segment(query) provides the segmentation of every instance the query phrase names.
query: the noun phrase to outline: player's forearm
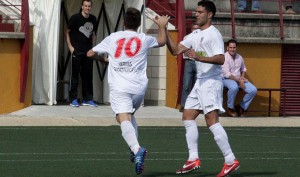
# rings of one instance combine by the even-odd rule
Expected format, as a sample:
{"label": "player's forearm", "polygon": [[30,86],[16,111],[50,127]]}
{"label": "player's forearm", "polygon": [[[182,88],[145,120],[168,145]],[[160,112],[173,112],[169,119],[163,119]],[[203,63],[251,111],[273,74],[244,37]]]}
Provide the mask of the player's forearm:
{"label": "player's forearm", "polygon": [[221,65],[223,65],[223,64],[225,60],[224,55],[216,55],[212,57],[202,57],[198,55],[197,56],[195,59],[197,61],[203,62],[206,63]]}
{"label": "player's forearm", "polygon": [[172,40],[168,32],[167,33],[166,37],[167,35],[167,43],[166,43],[168,48],[171,53],[171,54],[175,56],[176,55],[178,55],[177,48],[177,44],[174,42]]}
{"label": "player's forearm", "polygon": [[159,31],[157,39],[157,41],[159,45],[160,46],[164,46],[166,43],[167,42],[166,29],[165,27],[159,27]]}

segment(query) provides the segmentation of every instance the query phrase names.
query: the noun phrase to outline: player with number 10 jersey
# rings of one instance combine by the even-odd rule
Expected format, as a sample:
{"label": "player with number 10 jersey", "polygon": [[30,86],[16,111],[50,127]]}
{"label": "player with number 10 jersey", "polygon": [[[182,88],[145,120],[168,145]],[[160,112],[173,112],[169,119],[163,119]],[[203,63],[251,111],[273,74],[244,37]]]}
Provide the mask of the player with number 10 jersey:
{"label": "player with number 10 jersey", "polygon": [[135,8],[128,8],[124,16],[124,21],[125,31],[116,32],[107,37],[95,47],[88,51],[87,56],[92,57],[97,53],[107,53],[109,56],[108,77],[108,81],[110,89],[110,99],[111,107],[116,117],[116,119],[120,124],[122,135],[130,150],[130,161],[135,163],[135,170],[138,175],[142,173],[144,169],[144,162],[147,152],[146,148],[140,146],[138,139],[138,126],[134,114],[141,104],[144,98],[147,87],[148,81],[146,73],[147,63],[147,54],[150,48],[156,47],[160,47],[166,44],[167,40],[166,33],[167,24],[170,17],[166,16],[158,17],[152,20],[159,26],[157,38],[146,35],[143,33],[136,33],[141,23],[141,12]]}
{"label": "player with number 10 jersey", "polygon": [[154,37],[146,35],[143,33],[138,33],[135,31],[127,30],[113,33],[109,36],[105,38],[102,42],[95,46],[92,50],[97,53],[108,53],[109,57],[108,78],[108,82],[111,90],[116,90],[128,93],[137,94],[143,95],[146,90],[148,81],[146,73],[147,63],[147,56],[149,48],[158,47],[157,39]]}

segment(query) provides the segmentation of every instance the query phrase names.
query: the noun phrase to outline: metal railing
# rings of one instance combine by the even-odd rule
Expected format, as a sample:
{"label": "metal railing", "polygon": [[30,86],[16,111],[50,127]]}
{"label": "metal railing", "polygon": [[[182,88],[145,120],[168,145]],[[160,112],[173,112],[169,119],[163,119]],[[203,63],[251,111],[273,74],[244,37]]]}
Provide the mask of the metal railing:
{"label": "metal railing", "polygon": [[[245,23],[241,24],[242,23],[236,23],[237,14],[242,14],[240,15],[246,14],[251,15],[251,14],[255,15],[259,14],[262,16],[258,16],[262,19],[273,19],[277,17],[278,23],[273,24],[269,25],[264,24],[264,25],[258,24],[260,25],[251,25],[251,27],[268,27],[275,28],[279,27],[279,36],[280,40],[285,38],[284,29],[285,25],[284,24],[284,20],[290,19],[283,16],[286,16],[297,15],[297,13],[296,8],[292,9],[292,11],[283,11],[284,6],[288,4],[291,5],[295,4],[299,2],[300,4],[300,0],[258,0],[259,3],[268,3],[268,6],[264,7],[259,7],[259,9],[255,11],[251,11],[251,6],[253,2],[252,0],[247,0],[246,3],[247,1],[248,10],[242,11],[238,9],[238,0],[230,0],[230,8],[231,20],[232,34],[232,38],[236,38],[236,32],[235,28],[239,26],[246,27]],[[299,25],[291,25],[287,27],[300,27]],[[266,7],[270,7],[267,10]],[[269,16],[269,15],[273,15],[274,16]]]}
{"label": "metal railing", "polygon": [[[300,20],[300,0],[258,0],[259,4],[259,10],[251,11],[252,0],[245,0],[247,5],[244,11],[240,11],[238,5],[238,0],[214,0],[217,7],[217,18],[214,22],[214,25],[227,26],[226,28],[231,28],[227,30],[231,32],[227,36],[232,38],[243,37],[254,37],[263,38],[266,33],[263,33],[261,30],[271,29],[272,33],[270,36],[278,39],[293,38],[292,34],[300,27],[299,23],[294,23],[293,20]],[[172,16],[174,20],[170,20],[171,23],[174,22],[174,25],[178,28],[176,12],[176,8],[178,0],[169,1],[163,0],[147,0],[146,7],[150,6],[160,15],[168,14]],[[192,4],[187,0],[185,0],[186,4],[186,10],[184,14],[186,18],[186,27],[188,28],[192,25],[190,25],[194,19],[193,15],[196,8],[197,4]],[[292,9],[295,13],[287,13],[292,11],[286,11],[286,5],[291,2],[293,6]],[[255,33],[241,33],[241,31],[249,31],[248,27],[252,31],[258,31]],[[253,19],[250,23],[246,23],[248,19]],[[251,34],[253,36],[246,36]]]}
{"label": "metal railing", "polygon": [[22,2],[18,4],[14,4],[14,3],[8,0],[0,0],[0,32],[21,32],[24,28],[23,26],[22,28],[23,21],[26,19],[22,18]]}

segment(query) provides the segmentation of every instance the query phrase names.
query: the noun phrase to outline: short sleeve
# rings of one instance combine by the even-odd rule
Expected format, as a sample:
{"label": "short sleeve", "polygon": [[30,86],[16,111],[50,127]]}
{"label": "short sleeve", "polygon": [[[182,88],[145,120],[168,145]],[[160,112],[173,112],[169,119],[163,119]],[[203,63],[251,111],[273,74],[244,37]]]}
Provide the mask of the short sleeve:
{"label": "short sleeve", "polygon": [[193,36],[193,33],[192,33],[188,35],[184,37],[184,38],[180,43],[186,47],[187,48],[192,48],[193,38],[194,40]]}
{"label": "short sleeve", "polygon": [[110,53],[108,52],[111,51],[110,46],[110,36],[107,36],[107,37],[94,47],[91,49],[98,54],[106,53]]}
{"label": "short sleeve", "polygon": [[146,44],[147,42],[146,46],[149,46],[149,48],[157,47],[158,45],[157,39],[155,37],[147,35],[146,38]]}

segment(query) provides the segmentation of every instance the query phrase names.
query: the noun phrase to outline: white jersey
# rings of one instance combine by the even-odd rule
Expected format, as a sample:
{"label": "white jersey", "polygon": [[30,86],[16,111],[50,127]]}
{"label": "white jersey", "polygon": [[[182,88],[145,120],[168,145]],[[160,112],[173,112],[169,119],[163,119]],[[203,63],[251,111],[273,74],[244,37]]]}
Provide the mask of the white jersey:
{"label": "white jersey", "polygon": [[[190,34],[182,41],[180,43],[186,47],[189,48],[193,48],[196,52],[202,56],[207,57],[211,57],[215,55],[222,54],[224,54],[224,44],[222,36],[218,30],[214,26],[210,26],[210,27],[202,31],[199,29],[194,31]],[[222,65],[211,64],[202,62],[196,62],[197,74],[197,78],[207,78],[216,76],[220,76],[222,72]]]}
{"label": "white jersey", "polygon": [[95,46],[92,50],[98,54],[103,53],[108,53],[109,57],[108,74],[108,82],[111,90],[117,90],[123,92],[142,95],[146,92],[148,81],[146,73],[147,63],[147,57],[148,49],[158,46],[157,41],[155,37],[149,36],[143,33],[138,33],[134,31],[119,31],[112,34],[105,38],[102,42]]}

